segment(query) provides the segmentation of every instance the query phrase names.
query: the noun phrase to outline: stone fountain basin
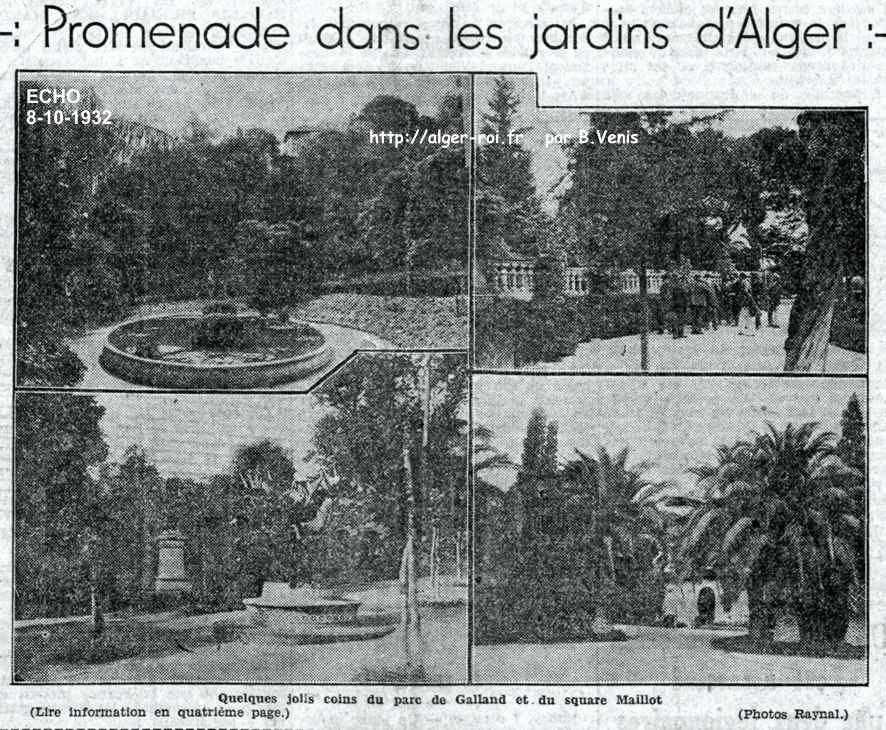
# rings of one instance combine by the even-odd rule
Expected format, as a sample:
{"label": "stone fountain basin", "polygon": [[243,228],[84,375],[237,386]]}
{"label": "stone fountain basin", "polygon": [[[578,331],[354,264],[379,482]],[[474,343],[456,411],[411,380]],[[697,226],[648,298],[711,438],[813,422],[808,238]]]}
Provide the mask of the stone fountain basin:
{"label": "stone fountain basin", "polygon": [[361,602],[329,595],[311,588],[292,588],[286,583],[265,582],[260,597],[242,599],[253,615],[253,622],[275,633],[290,634],[299,634],[331,627],[341,628],[349,626],[354,627],[358,634],[357,613]]}
{"label": "stone fountain basin", "polygon": [[[165,321],[171,324],[198,322],[201,318],[196,315],[166,315],[143,318],[126,322],[112,329],[99,357],[99,363],[109,373],[128,382],[155,387],[194,389],[244,389],[268,387],[298,380],[327,366],[334,354],[318,330],[318,344],[289,357],[248,362],[206,363],[179,362],[170,359],[142,357],[121,346],[121,340],[138,328],[162,325]],[[266,324],[268,330],[280,329]],[[261,319],[253,317],[239,317],[243,319]]]}

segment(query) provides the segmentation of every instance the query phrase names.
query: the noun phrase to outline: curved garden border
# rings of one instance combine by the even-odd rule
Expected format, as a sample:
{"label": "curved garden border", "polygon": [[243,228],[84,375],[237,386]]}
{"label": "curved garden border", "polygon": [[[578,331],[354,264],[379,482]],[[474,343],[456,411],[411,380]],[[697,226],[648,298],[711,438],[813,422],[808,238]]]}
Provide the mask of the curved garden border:
{"label": "curved garden border", "polygon": [[[333,357],[332,348],[324,341],[318,348],[294,357],[263,362],[222,365],[188,364],[141,357],[126,352],[111,344],[110,339],[120,327],[131,325],[140,320],[131,320],[120,325],[110,332],[99,359],[100,365],[111,374],[129,382],[161,388],[206,389],[247,389],[268,387],[298,380],[327,366]],[[165,319],[167,317],[146,317],[145,320]]]}

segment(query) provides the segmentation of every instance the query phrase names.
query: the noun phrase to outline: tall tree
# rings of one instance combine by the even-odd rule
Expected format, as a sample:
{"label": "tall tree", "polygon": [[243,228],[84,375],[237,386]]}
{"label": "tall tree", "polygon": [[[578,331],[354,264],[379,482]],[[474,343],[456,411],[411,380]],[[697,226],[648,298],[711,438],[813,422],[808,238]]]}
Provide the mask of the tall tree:
{"label": "tall tree", "polygon": [[[462,355],[436,355],[431,358],[430,409],[427,450],[421,448],[424,417],[424,393],[421,361],[414,356],[362,357],[318,390],[317,399],[326,411],[315,428],[314,443],[320,463],[334,463],[341,480],[341,495],[353,513],[363,514],[362,543],[379,552],[371,561],[389,578],[395,577],[405,539],[410,502],[414,503],[418,517],[417,529],[419,540],[427,540],[426,528],[435,521],[449,534],[464,530],[466,502],[466,439],[461,418],[468,383]],[[409,452],[412,489],[404,467],[404,449]]]}
{"label": "tall tree", "polygon": [[[94,188],[112,165],[117,142],[110,128],[100,125],[51,124],[29,123],[27,115],[49,113],[58,107],[23,103],[28,92],[36,83],[28,81],[19,85],[19,150],[16,362],[18,380],[20,384],[69,386],[78,383],[85,368],[63,340],[73,329],[117,313],[119,302],[114,281],[106,265],[107,243],[91,231],[89,224],[90,203]],[[97,108],[100,103],[94,93],[84,92],[83,108]]]}
{"label": "tall tree", "polygon": [[532,412],[527,423],[526,434],[523,441],[523,450],[521,460],[521,475],[532,476],[543,473],[546,465],[545,452],[545,443],[547,419],[544,410],[536,407]]}
{"label": "tall tree", "polygon": [[864,274],[866,236],[865,117],[863,112],[832,111],[804,111],[798,118],[799,136],[805,148],[806,160],[803,189],[809,234],[798,292],[791,311],[785,350],[785,371],[824,372],[835,305],[840,295],[846,274]]}
{"label": "tall tree", "polygon": [[[694,118],[677,123],[670,120],[669,112],[588,113],[588,127],[611,132],[632,131],[638,135],[638,143],[629,145],[593,145],[573,143],[565,146],[571,185],[560,200],[561,214],[578,226],[577,240],[590,242],[589,256],[598,252],[600,235],[617,243],[619,249],[606,256],[617,267],[631,266],[637,273],[644,314],[641,336],[641,370],[649,367],[648,340],[649,314],[647,269],[665,265],[672,252],[667,233],[678,220],[699,220],[718,215],[725,226],[744,215],[745,206],[734,200],[736,192],[742,190],[731,182],[737,170],[744,170],[736,161],[735,144],[719,134],[706,129],[711,117]],[[707,254],[716,260],[717,251]]]}
{"label": "tall tree", "polygon": [[841,642],[848,627],[850,585],[859,580],[856,570],[861,522],[854,513],[858,493],[863,490],[863,476],[843,463],[836,455],[834,434],[819,431],[814,422],[777,429],[771,425],[751,440],[719,449],[718,462],[695,469],[703,496],[670,499],[693,507],[685,526],[681,548],[684,571],[714,564],[735,596],[743,588],[747,590],[750,616],[749,635],[763,646],[771,641],[779,608],[789,608],[797,618],[801,641]]}
{"label": "tall tree", "polygon": [[93,397],[35,393],[17,395],[15,415],[16,434],[15,451],[16,615],[29,617],[81,613],[89,608],[88,591],[82,590],[91,579],[80,580],[88,568],[90,555],[85,538],[95,522],[92,469],[107,456],[107,448],[98,425],[105,411]]}
{"label": "tall tree", "polygon": [[499,244],[519,255],[536,255],[540,249],[539,232],[547,221],[536,192],[531,153],[509,135],[523,135],[531,129],[518,123],[520,101],[512,80],[504,75],[495,78],[487,109],[482,116],[481,132],[492,137],[497,141],[479,146],[477,164],[477,257],[482,261],[495,254]]}
{"label": "tall tree", "polygon": [[837,446],[838,454],[846,464],[863,473],[865,469],[866,459],[866,435],[864,418],[858,396],[853,393],[849,400],[841,418],[841,436]]}

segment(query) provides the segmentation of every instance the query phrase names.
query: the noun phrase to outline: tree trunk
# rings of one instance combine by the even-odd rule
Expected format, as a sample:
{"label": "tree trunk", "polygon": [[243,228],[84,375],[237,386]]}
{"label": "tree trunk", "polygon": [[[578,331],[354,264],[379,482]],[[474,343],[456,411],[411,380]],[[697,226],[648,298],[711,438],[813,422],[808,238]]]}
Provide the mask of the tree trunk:
{"label": "tree trunk", "polygon": [[407,537],[401,562],[400,579],[403,596],[402,630],[404,660],[409,677],[420,675],[423,665],[421,648],[420,615],[418,607],[418,563],[415,547],[417,543],[417,527],[415,497],[415,487],[413,481],[408,427],[405,427],[402,457],[407,491]]}
{"label": "tree trunk", "polygon": [[431,529],[430,554],[430,579],[432,595],[436,597],[439,593],[438,558],[437,552],[438,532],[435,524]]}
{"label": "tree trunk", "polygon": [[843,275],[842,265],[838,264],[830,267],[817,267],[804,277],[803,287],[796,297],[790,315],[787,340],[785,344],[785,371],[802,372],[825,372],[828,348],[835,305],[841,290]]}
{"label": "tree trunk", "polygon": [[640,335],[640,369],[647,372],[649,368],[649,354],[648,350],[649,322],[648,283],[647,271],[645,263],[641,263],[639,267],[639,289],[643,312],[642,323],[642,327]]}
{"label": "tree trunk", "polygon": [[[89,576],[91,631],[93,641],[97,639],[103,634],[104,628],[104,616],[101,598],[98,587],[100,570],[97,564],[96,557],[91,556],[88,570]],[[92,552],[96,551],[95,544],[97,542],[94,538],[92,541]]]}
{"label": "tree trunk", "polygon": [[767,647],[773,642],[774,628],[774,614],[765,594],[766,577],[763,565],[758,561],[751,570],[747,583],[746,589],[748,597],[749,621],[749,637],[754,644],[760,647]]}
{"label": "tree trunk", "polygon": [[805,590],[800,599],[793,607],[797,620],[798,629],[801,642],[817,644],[836,644],[843,641],[849,626],[850,614],[849,597],[850,583],[845,576],[841,576],[836,570],[825,576],[821,586],[811,586]]}
{"label": "tree trunk", "polygon": [[91,622],[91,631],[93,639],[97,639],[103,634],[104,626],[104,616],[97,588],[94,581],[90,586]]}

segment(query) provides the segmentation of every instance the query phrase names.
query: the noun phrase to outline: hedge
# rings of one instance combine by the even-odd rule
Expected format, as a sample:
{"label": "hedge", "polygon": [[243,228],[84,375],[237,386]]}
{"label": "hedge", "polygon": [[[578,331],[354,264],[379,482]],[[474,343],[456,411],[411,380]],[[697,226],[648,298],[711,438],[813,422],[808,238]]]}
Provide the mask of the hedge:
{"label": "hedge", "polygon": [[320,293],[348,293],[383,296],[438,297],[448,297],[467,294],[467,272],[461,269],[449,270],[415,271],[411,272],[401,271],[357,277],[352,277],[324,282],[317,287]]}
{"label": "hedge", "polygon": [[866,353],[866,327],[864,305],[854,305],[842,299],[835,308],[831,329],[830,343],[839,347],[856,352]]}
{"label": "hedge", "polygon": [[[594,339],[606,339],[639,334],[643,327],[643,302],[638,294],[609,293],[590,297],[535,299],[528,301],[499,298],[478,301],[476,308],[475,335],[477,350],[477,364],[481,367],[511,367],[543,362],[553,362],[574,353],[579,343]],[[664,328],[664,319],[657,297],[649,296],[649,328],[654,331]]]}

